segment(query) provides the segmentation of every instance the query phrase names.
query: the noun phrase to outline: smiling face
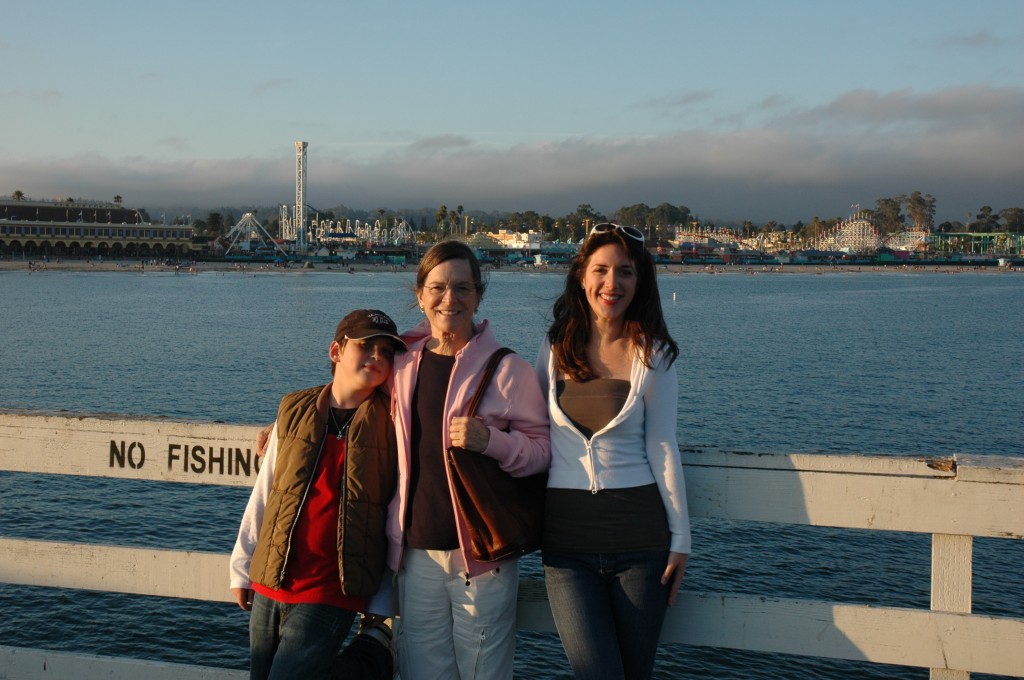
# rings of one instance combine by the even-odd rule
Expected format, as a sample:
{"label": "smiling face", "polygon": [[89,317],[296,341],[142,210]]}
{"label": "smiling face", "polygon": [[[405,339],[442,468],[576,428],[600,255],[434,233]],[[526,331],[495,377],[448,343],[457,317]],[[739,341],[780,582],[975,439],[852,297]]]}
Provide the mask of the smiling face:
{"label": "smiling face", "polygon": [[610,243],[595,250],[587,260],[581,283],[586,298],[589,305],[592,322],[621,323],[635,295],[637,286],[637,272],[634,264],[623,247],[616,243]]}
{"label": "smiling face", "polygon": [[457,350],[466,344],[473,335],[473,317],[481,300],[475,284],[470,263],[463,259],[457,258],[447,260],[438,264],[426,276],[422,286],[417,291],[417,299],[426,316],[431,328],[433,337],[445,347],[451,347]]}

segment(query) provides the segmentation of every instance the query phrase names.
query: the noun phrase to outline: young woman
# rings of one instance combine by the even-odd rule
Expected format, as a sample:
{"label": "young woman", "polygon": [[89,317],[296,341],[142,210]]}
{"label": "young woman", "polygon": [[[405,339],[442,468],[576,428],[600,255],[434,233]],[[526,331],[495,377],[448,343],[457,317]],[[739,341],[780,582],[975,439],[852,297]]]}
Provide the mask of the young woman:
{"label": "young woman", "polygon": [[[485,321],[473,322],[485,290],[478,261],[469,246],[454,240],[435,244],[423,257],[416,276],[416,297],[426,320],[402,336],[410,350],[395,358],[392,395],[399,454],[399,489],[388,512],[389,565],[398,575],[401,621],[397,639],[400,672],[404,680],[483,680],[512,678],[519,565],[516,558],[488,564],[472,559],[467,522],[453,500],[445,450],[455,445],[497,460],[502,474],[523,477],[547,470],[550,458],[547,406],[531,365],[517,355],[504,356],[474,418],[466,417],[468,406],[491,354],[501,347]],[[502,498],[493,498],[495,511],[502,507]]]}
{"label": "young woman", "polygon": [[547,591],[560,638],[577,679],[650,678],[666,606],[673,604],[682,580],[690,550],[690,531],[684,480],[676,437],[678,383],[673,363],[679,353],[663,319],[652,256],[646,251],[642,232],[633,227],[604,223],[594,227],[570,266],[563,293],[554,303],[552,324],[538,356],[537,371],[548,400],[552,445],[542,549]]}

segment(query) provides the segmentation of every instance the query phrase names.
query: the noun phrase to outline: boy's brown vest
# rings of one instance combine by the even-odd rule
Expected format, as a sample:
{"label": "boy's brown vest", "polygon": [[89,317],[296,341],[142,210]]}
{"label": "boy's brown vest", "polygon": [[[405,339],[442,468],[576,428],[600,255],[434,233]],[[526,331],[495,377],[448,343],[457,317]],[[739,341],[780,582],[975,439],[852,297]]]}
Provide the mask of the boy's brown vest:
{"label": "boy's brown vest", "polygon": [[[348,429],[345,462],[345,486],[342,493],[337,540],[342,591],[346,596],[367,597],[378,591],[385,569],[387,552],[386,527],[387,507],[397,487],[398,472],[396,439],[390,412],[390,397],[377,389],[357,410]],[[286,395],[281,402],[277,418],[278,448],[272,489],[266,504],[258,541],[251,561],[250,580],[276,590],[282,586],[288,559],[291,533],[298,518],[306,491],[311,482],[326,432],[326,409],[317,408],[325,387],[315,387]]]}

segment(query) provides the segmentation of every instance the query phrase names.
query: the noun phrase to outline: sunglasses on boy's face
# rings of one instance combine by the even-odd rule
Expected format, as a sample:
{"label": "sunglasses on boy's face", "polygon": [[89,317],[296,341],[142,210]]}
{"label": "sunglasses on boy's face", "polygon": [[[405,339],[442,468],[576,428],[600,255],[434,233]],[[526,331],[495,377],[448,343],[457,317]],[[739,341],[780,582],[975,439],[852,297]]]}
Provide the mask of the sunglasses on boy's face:
{"label": "sunglasses on boy's face", "polygon": [[613,223],[599,223],[594,226],[590,232],[590,235],[613,232],[617,230],[624,235],[641,243],[645,241],[644,235],[640,230],[635,227],[615,224]]}

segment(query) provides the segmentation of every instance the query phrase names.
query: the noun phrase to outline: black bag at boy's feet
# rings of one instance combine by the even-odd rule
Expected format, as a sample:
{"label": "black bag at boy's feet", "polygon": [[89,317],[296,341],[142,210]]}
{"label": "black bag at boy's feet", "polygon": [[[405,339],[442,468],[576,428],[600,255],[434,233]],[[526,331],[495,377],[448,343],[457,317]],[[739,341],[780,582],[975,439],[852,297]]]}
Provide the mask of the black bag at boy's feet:
{"label": "black bag at boy's feet", "polygon": [[384,619],[372,619],[364,616],[361,620],[358,633],[336,658],[330,677],[335,680],[392,680],[395,676],[395,659],[393,648],[391,628]]}

